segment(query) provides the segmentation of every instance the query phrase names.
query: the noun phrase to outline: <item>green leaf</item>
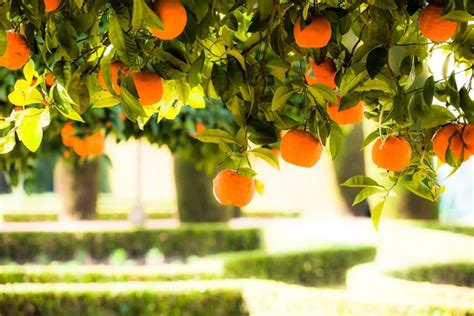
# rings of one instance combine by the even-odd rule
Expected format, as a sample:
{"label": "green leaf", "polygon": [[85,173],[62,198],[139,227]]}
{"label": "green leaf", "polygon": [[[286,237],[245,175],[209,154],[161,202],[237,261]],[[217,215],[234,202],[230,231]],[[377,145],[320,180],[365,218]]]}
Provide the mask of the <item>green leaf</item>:
{"label": "green leaf", "polygon": [[354,200],[352,206],[356,205],[361,202],[365,200],[369,197],[371,196],[385,191],[384,189],[377,187],[365,187],[358,193]]}
{"label": "green leaf", "polygon": [[442,17],[445,18],[445,19],[458,22],[465,23],[470,22],[474,20],[473,16],[466,11],[462,10],[454,10],[450,12],[449,12]]}
{"label": "green leaf", "polygon": [[117,98],[112,95],[107,91],[97,91],[92,97],[92,107],[95,108],[105,108],[112,107],[120,103],[120,102]]}
{"label": "green leaf", "polygon": [[258,9],[260,14],[260,18],[261,20],[265,20],[270,16],[272,9],[273,4],[273,0],[259,0],[257,1],[258,5]]}
{"label": "green leaf", "polygon": [[54,86],[50,91],[51,98],[55,101],[55,108],[65,117],[75,121],[84,122],[84,121],[78,112],[74,108],[72,105],[74,103],[67,91],[62,85],[58,83],[58,84]]}
{"label": "green leaf", "polygon": [[259,147],[261,148],[256,148],[250,151],[252,153],[257,157],[262,159],[278,170],[280,169],[279,161],[277,157],[273,154],[272,150],[271,150],[267,148]]}
{"label": "green leaf", "polygon": [[259,180],[255,179],[254,182],[255,180],[255,187],[256,191],[259,195],[263,195],[265,191],[265,187],[264,183]]}
{"label": "green leaf", "polygon": [[193,87],[199,84],[200,84],[202,76],[202,72],[204,64],[205,58],[205,54],[203,51],[201,54],[194,62],[191,66],[188,76],[189,80],[188,80],[191,87]]}
{"label": "green leaf", "polygon": [[382,200],[374,206],[371,210],[371,216],[372,222],[376,231],[378,231],[381,215],[384,207],[385,201],[386,200]]}
{"label": "green leaf", "polygon": [[19,138],[28,149],[33,152],[36,152],[40,145],[43,137],[42,124],[41,120],[44,109],[29,108],[24,110],[20,119],[16,121],[17,127],[17,134]]}
{"label": "green leaf", "polygon": [[420,117],[422,128],[427,129],[435,127],[446,124],[455,119],[455,115],[446,107],[438,105],[432,105],[431,108],[425,108],[428,110],[422,112],[424,114]]}
{"label": "green leaf", "polygon": [[379,129],[375,130],[368,135],[367,136],[364,140],[361,146],[361,149],[365,148],[365,147],[371,143],[376,139],[379,137]]}
{"label": "green leaf", "polygon": [[144,8],[146,5],[143,0],[134,0],[133,2],[132,17],[132,32],[136,32],[142,28],[143,28],[144,23],[145,21],[143,15],[144,17]]}
{"label": "green leaf", "polygon": [[238,50],[234,49],[229,49],[227,52],[227,54],[233,56],[239,63],[244,71],[246,70],[245,60],[241,53]]}
{"label": "green leaf", "polygon": [[387,63],[388,61],[388,50],[384,47],[376,47],[369,52],[367,56],[367,64],[366,64],[368,75],[369,73],[370,78],[374,79],[377,75]]}
{"label": "green leaf", "polygon": [[414,194],[420,197],[433,202],[435,201],[431,191],[430,188],[421,181],[416,181],[413,180],[409,181],[404,181],[402,182],[404,187]]}
{"label": "green leaf", "polygon": [[234,137],[227,132],[223,130],[215,129],[207,129],[195,137],[202,142],[209,143],[215,143],[217,144],[222,142],[227,143],[231,143],[238,144]]}
{"label": "green leaf", "polygon": [[285,105],[290,96],[293,94],[293,90],[289,87],[285,86],[281,86],[276,89],[276,90],[272,99],[272,105],[271,109],[272,111],[276,111],[280,109],[281,107]]}
{"label": "green leaf", "polygon": [[379,187],[383,188],[383,186],[379,184],[373,179],[369,177],[365,176],[354,176],[349,179],[340,185],[343,186],[356,188],[373,187]]}
{"label": "green leaf", "polygon": [[0,56],[1,56],[5,54],[6,44],[6,32],[2,27],[0,23]]}
{"label": "green leaf", "polygon": [[14,87],[14,91],[8,95],[8,100],[13,104],[19,106],[24,106],[34,104],[42,104],[44,101],[42,94],[34,87],[31,86],[28,81],[24,80],[17,80]]}
{"label": "green leaf", "polygon": [[331,156],[333,160],[337,157],[341,149],[344,136],[342,131],[340,127],[336,124],[332,124],[331,127],[331,131],[329,141],[329,145]]}
{"label": "green leaf", "polygon": [[425,82],[423,90],[423,98],[425,102],[428,106],[431,106],[432,104],[434,95],[435,87],[434,77],[432,76],[430,76]]}
{"label": "green leaf", "polygon": [[314,84],[308,87],[308,88],[312,94],[314,94],[316,90],[320,96],[325,100],[329,102],[334,104],[338,103],[338,102],[335,91],[327,86],[322,84]]}
{"label": "green leaf", "polygon": [[0,137],[0,154],[6,154],[12,151],[14,148],[16,144],[15,136],[14,134],[14,130],[12,129],[6,136],[2,137]]}

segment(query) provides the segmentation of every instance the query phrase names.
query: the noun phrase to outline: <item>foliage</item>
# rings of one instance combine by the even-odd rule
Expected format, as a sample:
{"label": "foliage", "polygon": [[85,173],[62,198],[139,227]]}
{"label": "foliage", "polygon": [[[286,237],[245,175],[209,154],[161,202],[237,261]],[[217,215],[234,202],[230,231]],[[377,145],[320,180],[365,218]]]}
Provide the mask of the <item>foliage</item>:
{"label": "foliage", "polygon": [[325,248],[277,253],[268,253],[264,251],[258,251],[243,252],[234,254],[222,255],[224,266],[225,275],[230,277],[247,278],[252,277],[275,280],[311,286],[322,286],[344,284],[345,278],[345,272],[354,265],[371,261],[375,258],[376,251],[374,247],[366,246],[334,246]]}
{"label": "foliage", "polygon": [[457,263],[438,263],[429,265],[415,266],[405,269],[397,270],[389,272],[390,275],[394,277],[401,278],[413,281],[436,283],[437,284],[446,284],[474,288],[474,263],[461,262]]}
{"label": "foliage", "polygon": [[420,225],[423,227],[429,228],[430,229],[434,229],[443,230],[455,233],[464,234],[470,236],[474,236],[474,227],[472,226],[466,226],[450,224],[441,223],[437,221],[423,221],[421,222],[414,222],[415,225]]}
{"label": "foliage", "polygon": [[0,232],[0,258],[7,260],[22,261],[33,261],[39,256],[45,256],[50,260],[71,260],[78,253],[85,253],[98,260],[105,259],[115,250],[120,248],[125,250],[130,258],[141,257],[151,249],[157,247],[167,259],[179,258],[183,259],[194,254],[200,256],[222,252],[259,249],[261,245],[261,233],[259,229],[232,229],[224,225],[208,225],[182,225],[178,228],[158,229],[142,229],[107,231],[57,232]]}
{"label": "foliage", "polygon": [[[152,0],[64,0],[57,11],[45,14],[42,0],[22,1],[5,0],[0,6],[0,54],[5,48],[5,30],[18,30],[26,36],[31,56],[8,99],[15,105],[25,107],[22,112],[0,117],[0,152],[5,153],[11,151],[18,138],[31,150],[36,150],[41,142],[44,128],[49,124],[48,113],[57,112],[72,120],[83,121],[85,112],[119,105],[127,118],[143,127],[154,114],[157,122],[174,118],[186,104],[199,109],[205,103],[219,101],[231,111],[238,128],[235,132],[210,128],[197,137],[203,142],[216,143],[241,173],[254,176],[249,156],[258,156],[278,168],[278,161],[270,150],[261,149],[279,142],[279,130],[302,128],[317,136],[325,147],[329,144],[331,155],[336,156],[343,136],[338,125],[329,118],[326,107],[327,102],[336,102],[336,91],[320,84],[310,86],[305,83],[304,74],[308,62],[332,59],[337,69],[336,81],[341,99],[340,109],[348,109],[362,100],[365,104],[365,117],[376,122],[377,127],[364,142],[365,147],[379,136],[384,139],[393,134],[405,137],[413,149],[411,164],[403,171],[386,173],[392,184],[386,187],[365,180],[356,185],[362,189],[356,201],[375,195],[382,201],[371,211],[376,228],[386,199],[391,196],[393,187],[399,185],[426,199],[437,200],[442,189],[437,183],[431,142],[432,136],[440,126],[450,122],[474,123],[474,103],[471,97],[474,26],[471,22],[474,8],[471,0],[432,0],[443,6],[445,18],[459,22],[456,34],[448,42],[432,43],[420,34],[417,21],[425,1],[370,1],[354,0],[294,1],[280,0],[186,1],[187,24],[183,34],[171,41],[159,41],[147,29],[166,27],[152,9]],[[316,49],[302,49],[294,42],[293,29],[298,18],[305,27],[319,13],[331,22],[332,34],[329,45]],[[140,106],[132,72],[149,71],[159,74],[164,81],[164,95],[161,101],[150,107]],[[446,53],[442,79],[435,80],[426,62],[438,49]],[[119,74],[120,95],[114,90],[109,65],[116,60],[123,62],[129,71]],[[57,80],[52,87],[45,86],[45,69],[52,72]],[[457,79],[462,72],[471,80],[461,86]],[[96,77],[100,71],[108,90],[101,88]],[[449,158],[447,162],[456,169],[461,162]],[[450,66],[451,59],[464,70],[459,71]]]}
{"label": "foliage", "polygon": [[228,288],[206,288],[204,284],[192,284],[176,285],[177,290],[164,286],[154,286],[149,283],[145,286],[136,286],[128,289],[117,283],[110,283],[105,285],[95,284],[93,288],[70,284],[66,287],[59,287],[53,284],[46,284],[36,285],[34,289],[31,285],[8,286],[8,288],[1,288],[0,295],[0,313],[5,316],[24,315],[56,315],[60,316],[71,315],[87,315],[91,316],[106,315],[182,315],[205,316],[209,315],[224,316],[241,316],[248,315],[242,295],[240,290]]}
{"label": "foliage", "polygon": [[188,268],[180,264],[176,265],[166,265],[165,269],[150,267],[129,267],[93,266],[61,265],[44,266],[26,265],[5,265],[0,267],[0,284],[17,283],[78,283],[101,282],[140,281],[171,281],[182,280],[205,279],[212,279],[217,277],[218,273],[196,268]]}

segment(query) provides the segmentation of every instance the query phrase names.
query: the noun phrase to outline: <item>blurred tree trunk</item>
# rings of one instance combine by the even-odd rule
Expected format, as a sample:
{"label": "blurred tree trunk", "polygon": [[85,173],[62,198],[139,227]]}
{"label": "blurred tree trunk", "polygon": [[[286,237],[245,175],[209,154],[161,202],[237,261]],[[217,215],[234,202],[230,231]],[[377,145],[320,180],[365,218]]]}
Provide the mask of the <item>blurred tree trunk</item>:
{"label": "blurred tree trunk", "polygon": [[10,185],[8,183],[3,172],[0,171],[0,194],[5,193],[10,193],[11,191]]}
{"label": "blurred tree trunk", "polygon": [[178,207],[178,213],[180,221],[184,223],[205,222],[227,222],[233,216],[234,208],[223,206],[219,204],[213,196],[212,181],[212,177],[208,176],[205,172],[196,170],[193,164],[179,158],[174,158],[174,169]]}
{"label": "blurred tree trunk", "polygon": [[419,197],[415,195],[407,190],[404,190],[399,196],[397,216],[402,218],[415,219],[438,219],[438,203],[429,201]]}
{"label": "blurred tree trunk", "polygon": [[96,209],[99,186],[99,159],[85,161],[81,165],[77,165],[65,162],[63,159],[60,159],[56,166],[54,177],[54,182],[55,190],[61,198],[63,206],[60,216],[61,219],[91,219],[97,217]]}
{"label": "blurred tree trunk", "polygon": [[[334,165],[337,179],[339,184],[344,182],[349,178],[355,175],[365,175],[365,170],[364,153],[360,150],[363,139],[363,130],[361,124],[359,124],[354,126],[350,132],[345,138],[341,147],[341,151],[338,156],[334,161]],[[339,186],[341,194],[345,203],[352,214],[356,216],[370,216],[369,206],[367,201],[364,201],[354,206],[352,206],[354,199],[358,192],[358,191],[351,188],[343,187]]]}

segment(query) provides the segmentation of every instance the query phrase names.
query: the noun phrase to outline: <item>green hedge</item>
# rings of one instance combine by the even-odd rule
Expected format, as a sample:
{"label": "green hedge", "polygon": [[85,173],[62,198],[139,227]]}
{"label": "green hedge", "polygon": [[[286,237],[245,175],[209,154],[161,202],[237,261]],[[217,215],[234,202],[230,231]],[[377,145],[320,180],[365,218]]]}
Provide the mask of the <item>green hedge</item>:
{"label": "green hedge", "polygon": [[[59,216],[56,212],[39,212],[37,213],[3,213],[3,220],[6,222],[23,222],[46,221],[57,221]],[[243,211],[243,217],[272,218],[278,217],[293,218],[300,216],[298,212],[272,211],[253,211]],[[126,220],[128,217],[128,213],[123,211],[103,212],[98,211],[96,220]],[[147,219],[169,219],[174,217],[174,214],[170,212],[158,212],[147,212]]]}
{"label": "green hedge", "polygon": [[179,258],[183,259],[191,255],[201,256],[223,252],[258,249],[261,245],[261,231],[255,228],[241,229],[231,229],[227,225],[217,224],[206,224],[204,225],[182,225],[178,228],[120,230],[110,231],[70,232],[6,232],[0,233],[0,259],[20,262],[33,261],[39,256],[45,256],[51,260],[72,260],[77,253],[87,254],[98,260],[107,258],[115,249],[124,249],[130,258],[136,258],[144,255],[152,248],[158,248],[166,258]]}
{"label": "green hedge", "polygon": [[429,265],[422,265],[389,272],[389,275],[395,277],[414,281],[429,282],[439,284],[447,284],[474,288],[474,262],[467,263],[465,262],[459,262],[457,263],[441,263]]}
{"label": "green hedge", "polygon": [[60,265],[56,264],[54,265],[8,265],[0,266],[0,284],[17,283],[78,283],[101,282],[138,281],[164,281],[217,279],[220,275],[218,270],[197,266],[178,264],[170,264],[156,267],[154,266],[114,266]]}
{"label": "green hedge", "polygon": [[163,315],[198,316],[241,316],[248,315],[244,301],[240,290],[220,288],[190,287],[177,285],[178,289],[158,286],[149,283],[138,286],[125,283],[92,284],[67,284],[67,287],[58,285],[46,284],[23,284],[19,286],[0,287],[0,315],[5,316],[51,316],[101,316],[122,315],[159,316]]}
{"label": "green hedge", "polygon": [[345,280],[346,271],[351,267],[358,264],[373,261],[376,254],[376,248],[369,246],[334,246],[332,247],[295,252],[275,253],[268,253],[261,250],[222,255],[225,274],[228,277],[245,278],[252,277],[282,281],[289,283],[299,284],[311,286],[323,286],[344,284]]}
{"label": "green hedge", "polygon": [[411,224],[425,228],[439,230],[447,231],[455,233],[462,234],[470,236],[474,236],[474,226],[457,225],[451,224],[440,223],[439,221],[424,221],[420,220],[418,221],[405,221],[410,224]]}

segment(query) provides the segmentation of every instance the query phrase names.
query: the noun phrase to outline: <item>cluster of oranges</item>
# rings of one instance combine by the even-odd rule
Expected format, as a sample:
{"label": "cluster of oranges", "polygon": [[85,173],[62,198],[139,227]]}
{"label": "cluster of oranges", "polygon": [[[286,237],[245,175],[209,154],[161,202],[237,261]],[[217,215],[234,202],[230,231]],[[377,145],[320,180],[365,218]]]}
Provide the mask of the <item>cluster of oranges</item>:
{"label": "cluster of oranges", "polygon": [[440,128],[435,135],[433,139],[433,151],[441,162],[446,162],[448,157],[446,155],[448,152],[448,148],[455,162],[460,163],[470,158],[471,155],[474,155],[474,124],[457,124],[451,123]]}
{"label": "cluster of oranges", "polygon": [[72,122],[68,122],[61,128],[61,136],[63,144],[67,147],[71,147],[76,154],[84,158],[100,156],[104,153],[105,145],[105,136],[102,131],[98,131],[89,136],[82,138],[78,137],[75,129]]}
{"label": "cluster of oranges", "polygon": [[[144,72],[135,72],[131,73],[132,78],[137,92],[139,102],[143,106],[150,106],[160,101],[163,95],[163,83],[161,77],[157,74],[150,72],[142,71]],[[119,83],[119,73],[121,73],[127,77],[130,73],[122,62],[116,61],[110,64],[110,74],[113,88],[116,94],[120,94],[121,89]],[[100,85],[103,89],[107,89],[107,87],[101,72],[98,73],[98,80]]]}

